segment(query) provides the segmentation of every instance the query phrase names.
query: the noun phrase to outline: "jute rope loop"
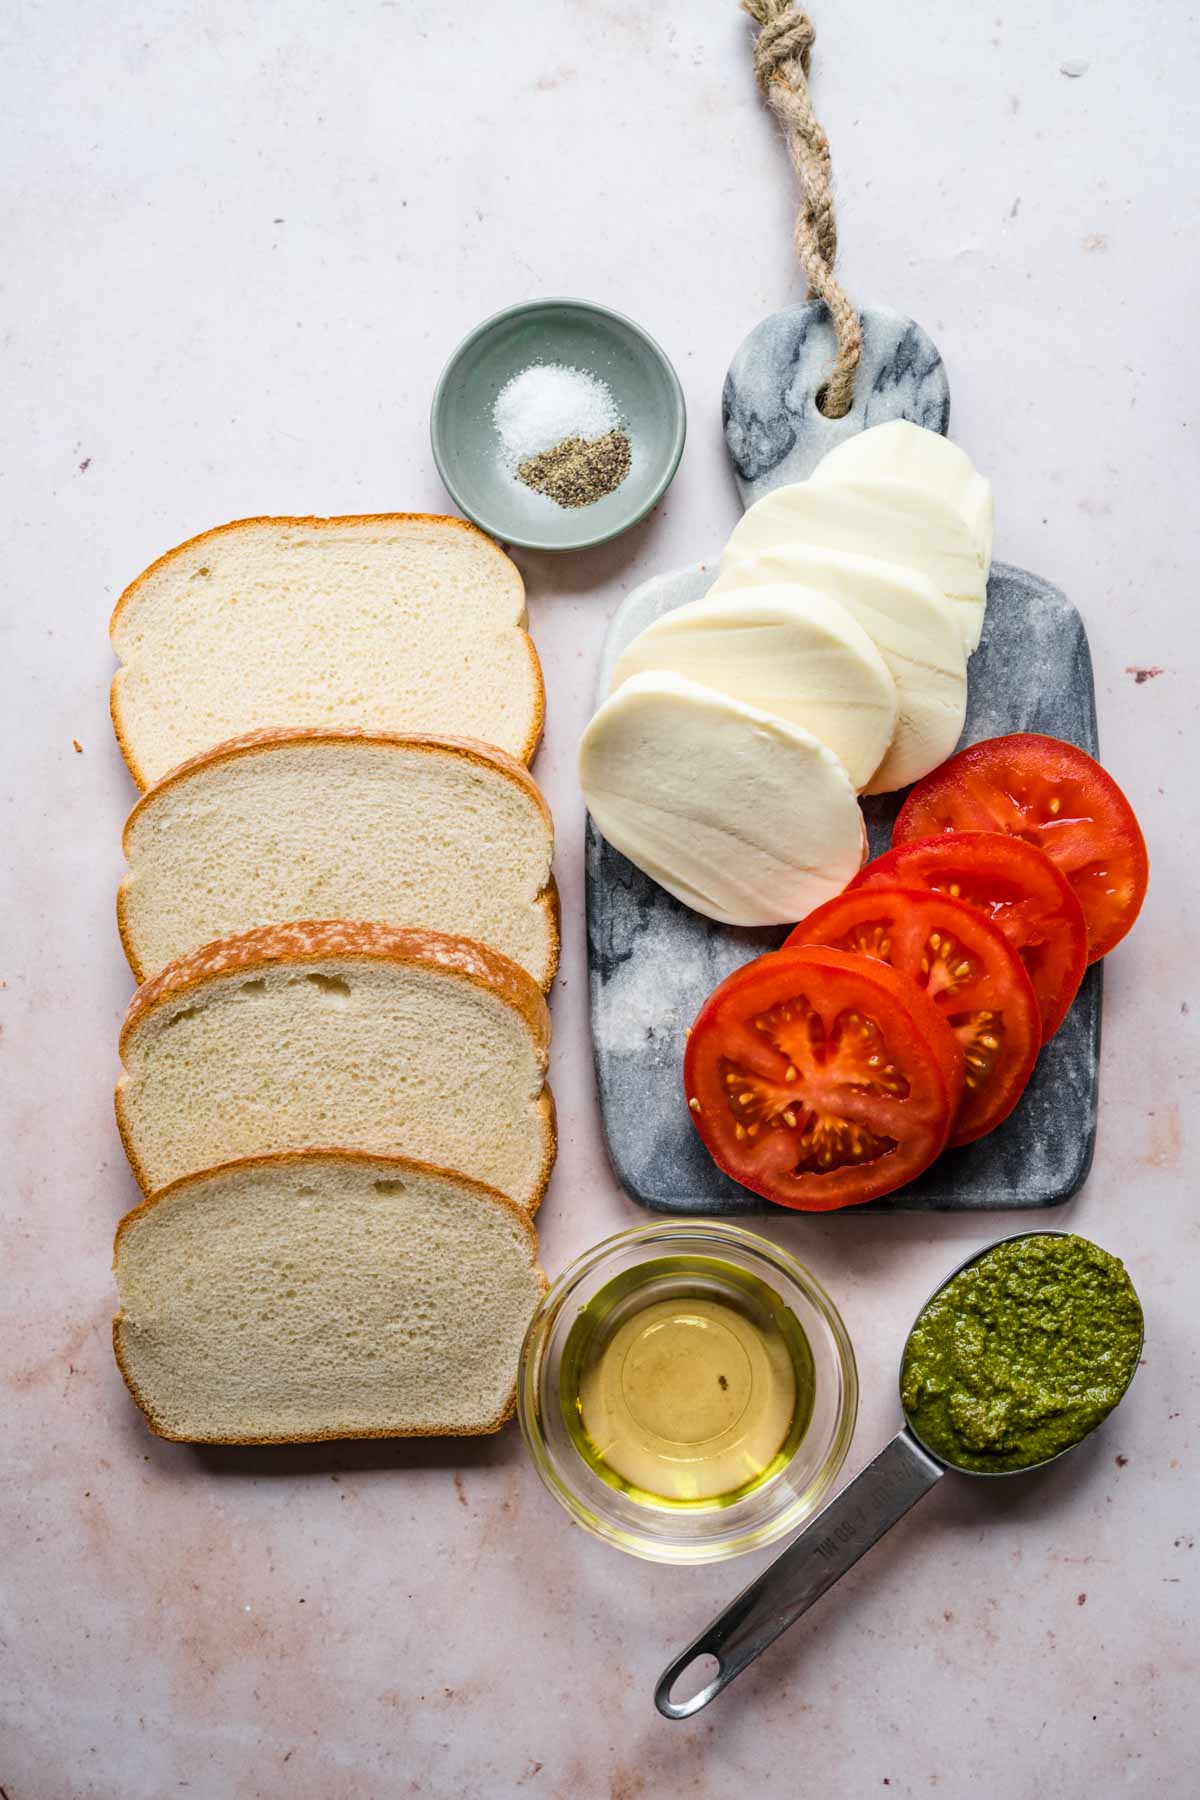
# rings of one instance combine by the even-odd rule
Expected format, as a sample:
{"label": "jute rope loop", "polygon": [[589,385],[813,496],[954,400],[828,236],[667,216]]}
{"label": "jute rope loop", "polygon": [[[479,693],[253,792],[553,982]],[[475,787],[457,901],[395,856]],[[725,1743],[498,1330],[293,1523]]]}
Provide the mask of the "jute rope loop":
{"label": "jute rope loop", "polygon": [[833,272],[837,249],[837,232],[832,190],[832,167],[828,140],[813,111],[807,82],[815,30],[806,13],[789,0],[741,0],[742,8],[760,27],[754,47],[754,73],[759,87],[782,126],[789,153],[802,187],[802,200],[795,227],[795,249],[808,278],[810,296],[823,299],[834,322],[837,339],[836,361],[819,402],[825,417],[842,418],[850,409],[862,343],[860,320]]}

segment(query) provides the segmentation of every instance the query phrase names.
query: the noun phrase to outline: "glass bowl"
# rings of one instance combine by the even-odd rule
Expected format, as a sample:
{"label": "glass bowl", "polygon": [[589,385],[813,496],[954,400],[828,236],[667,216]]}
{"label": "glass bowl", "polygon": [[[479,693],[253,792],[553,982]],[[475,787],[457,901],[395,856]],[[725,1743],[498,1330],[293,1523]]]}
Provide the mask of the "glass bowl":
{"label": "glass bowl", "polygon": [[[795,1531],[822,1505],[840,1470],[850,1444],[857,1414],[858,1384],[854,1354],[844,1324],[824,1289],[802,1265],[762,1237],[726,1223],[662,1222],[627,1230],[600,1243],[574,1261],[551,1287],[530,1324],[520,1359],[517,1406],[522,1433],[540,1478],[577,1524],[617,1548],[650,1561],[681,1564],[715,1562],[762,1548]],[[736,1498],[686,1505],[636,1496],[606,1482],[584,1457],[567,1428],[560,1392],[564,1353],[573,1326],[588,1303],[614,1279],[681,1256],[706,1262],[705,1279],[719,1295],[723,1269],[732,1268],[766,1285],[799,1322],[812,1352],[814,1397],[811,1419],[787,1461],[750,1491]]]}

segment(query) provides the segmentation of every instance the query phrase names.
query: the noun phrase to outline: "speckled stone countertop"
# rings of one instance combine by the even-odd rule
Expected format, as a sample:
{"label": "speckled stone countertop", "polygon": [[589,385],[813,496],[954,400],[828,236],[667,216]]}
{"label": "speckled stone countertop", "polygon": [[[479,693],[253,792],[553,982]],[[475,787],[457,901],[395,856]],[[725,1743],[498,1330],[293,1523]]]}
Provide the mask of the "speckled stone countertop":
{"label": "speckled stone countertop", "polygon": [[[556,811],[567,952],[553,1001],[562,1155],[540,1219],[547,1268],[644,1213],[616,1189],[601,1144],[586,1016],[580,801],[572,766],[607,619],[632,586],[709,553],[740,513],[720,430],[721,379],[757,319],[801,296],[790,253],[791,178],[748,73],[747,27],[730,0],[671,10],[616,0],[516,1],[460,18],[408,1],[94,8],[69,0],[12,14],[0,60],[5,378],[4,933],[1,951],[5,1428],[0,1480],[0,1788],[9,1800],[364,1800],[413,1794],[444,1800],[726,1800],[730,1794],[1170,1797],[1195,1785],[1198,1214],[1188,1142],[1200,1080],[1197,885],[1195,498],[1193,226],[1199,185],[1193,27],[1173,4],[894,8],[876,0],[816,9],[815,99],[834,146],[845,276],[853,294],[921,321],[946,357],[956,435],[996,483],[999,557],[1057,583],[1083,612],[1094,656],[1102,752],[1140,810],[1155,866],[1147,911],[1108,967],[1096,1167],[1079,1197],[1055,1217],[1125,1257],[1147,1307],[1146,1362],[1118,1416],[1073,1459],[1002,1487],[948,1479],[797,1628],[692,1725],[662,1721],[650,1699],[661,1666],[760,1565],[666,1571],[626,1559],[574,1531],[535,1480],[514,1431],[480,1442],[201,1452],[152,1440],[125,1395],[109,1351],[111,1229],[136,1196],[111,1123],[116,1031],[130,988],[112,921],[121,823],[133,794],[108,732],[106,615],[125,581],[184,536],[246,513],[444,508],[426,439],[427,404],[440,364],[463,332],[503,303],[572,292],[629,312],[666,346],[686,387],[692,428],[680,475],[659,512],[625,540],[575,560],[521,555],[550,697],[539,775]],[[1011,1220],[916,1215],[765,1223],[837,1296],[857,1348],[864,1396],[848,1474],[895,1428],[895,1365],[907,1320],[942,1272]]]}

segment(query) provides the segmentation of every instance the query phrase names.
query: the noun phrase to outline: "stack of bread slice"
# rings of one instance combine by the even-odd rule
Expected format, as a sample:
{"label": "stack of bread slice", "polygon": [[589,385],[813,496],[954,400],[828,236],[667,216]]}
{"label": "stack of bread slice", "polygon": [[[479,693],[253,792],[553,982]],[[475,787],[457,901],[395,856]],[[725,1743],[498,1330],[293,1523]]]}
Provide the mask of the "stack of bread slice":
{"label": "stack of bread slice", "polygon": [[188,1441],[251,1442],[494,1431],[512,1411],[519,1344],[545,1286],[531,1222],[555,1160],[554,1108],[546,1079],[550,1027],[545,995],[558,965],[559,927],[550,812],[526,767],[540,736],[544,697],[518,570],[492,541],[461,521],[417,514],[333,519],[250,519],[209,532],[166,554],[124,592],[114,613],[113,727],[141,796],[126,825],[117,922],[138,986],[121,1032],[117,1125],[146,1200],[120,1223],[114,1259],[121,1304],[113,1335],[120,1370],[155,1432]]}

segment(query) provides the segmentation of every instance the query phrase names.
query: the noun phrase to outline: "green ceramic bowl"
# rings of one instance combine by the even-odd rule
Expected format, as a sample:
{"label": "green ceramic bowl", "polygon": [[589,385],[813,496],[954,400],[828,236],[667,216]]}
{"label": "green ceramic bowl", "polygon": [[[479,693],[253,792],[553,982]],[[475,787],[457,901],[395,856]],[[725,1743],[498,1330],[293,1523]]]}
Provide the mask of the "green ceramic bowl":
{"label": "green ceramic bowl", "polygon": [[[553,552],[580,549],[610,540],[643,518],[662,497],[678,468],[685,438],[686,416],[683,394],[673,367],[656,342],[630,320],[603,307],[572,299],[548,299],[514,305],[483,322],[457,347],[438,381],[430,414],[433,455],[443,480],[461,511],[488,533],[512,545]],[[612,392],[631,443],[632,467],[616,491],[585,507],[564,508],[516,480],[503,463],[492,414],[497,395],[509,379],[533,362],[567,364],[601,379]]]}

